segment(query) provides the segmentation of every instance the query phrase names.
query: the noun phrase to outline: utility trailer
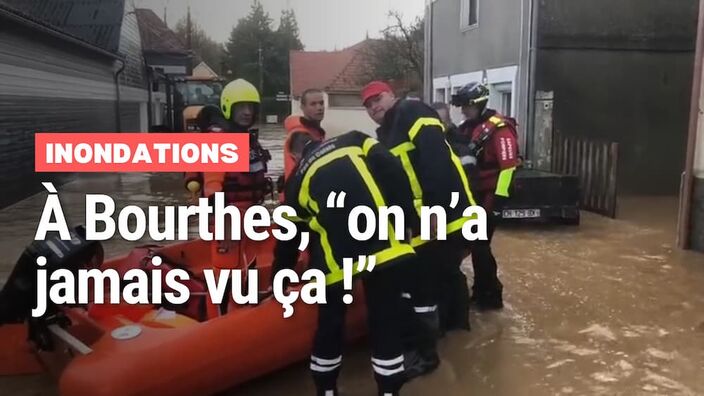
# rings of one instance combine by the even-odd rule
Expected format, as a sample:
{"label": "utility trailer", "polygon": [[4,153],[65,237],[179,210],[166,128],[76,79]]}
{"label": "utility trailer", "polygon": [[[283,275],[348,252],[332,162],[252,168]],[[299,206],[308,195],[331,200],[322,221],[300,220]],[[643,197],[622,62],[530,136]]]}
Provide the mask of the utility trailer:
{"label": "utility trailer", "polygon": [[519,168],[514,175],[514,179],[510,198],[506,203],[500,215],[501,222],[505,223],[524,222],[539,222],[572,225],[580,225],[580,212],[579,207],[580,199],[579,176],[564,175],[533,169]]}

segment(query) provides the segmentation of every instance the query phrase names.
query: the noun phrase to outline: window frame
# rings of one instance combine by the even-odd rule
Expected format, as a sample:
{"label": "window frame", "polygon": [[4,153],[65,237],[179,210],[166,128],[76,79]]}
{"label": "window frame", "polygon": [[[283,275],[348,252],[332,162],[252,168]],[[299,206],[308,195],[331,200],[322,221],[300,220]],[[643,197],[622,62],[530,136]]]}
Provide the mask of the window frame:
{"label": "window frame", "polygon": [[504,92],[500,92],[501,100],[502,114],[511,117],[513,116],[513,93],[510,91],[506,91]]}
{"label": "window frame", "polygon": [[[514,110],[513,105],[514,96],[513,87],[511,82],[501,82],[492,84],[491,85],[490,90],[495,92],[497,96],[496,98],[499,103],[496,103],[497,107],[501,107],[501,113],[512,118]],[[510,100],[508,103],[509,108],[508,111],[504,108],[504,102],[505,96],[503,95],[510,95]]]}
{"label": "window frame", "polygon": [[[447,88],[442,87],[444,88],[436,88],[435,91],[434,98],[434,102],[438,102],[447,103]],[[437,97],[439,97],[441,92],[442,92],[442,100],[441,100]]]}
{"label": "window frame", "polygon": [[476,15],[476,23],[471,25],[469,23],[469,14],[470,10],[471,0],[461,0],[460,11],[460,30],[462,33],[476,29],[479,27],[480,15],[480,0],[476,0],[476,5],[475,9]]}

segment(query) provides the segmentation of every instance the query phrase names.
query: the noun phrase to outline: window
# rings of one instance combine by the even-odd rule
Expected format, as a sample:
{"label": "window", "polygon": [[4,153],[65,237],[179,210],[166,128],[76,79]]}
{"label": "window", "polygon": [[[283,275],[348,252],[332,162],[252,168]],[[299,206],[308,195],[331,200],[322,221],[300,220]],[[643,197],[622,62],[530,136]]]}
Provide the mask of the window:
{"label": "window", "polygon": [[362,107],[361,99],[358,94],[329,94],[329,107],[335,107],[340,108],[342,107],[347,108]]}
{"label": "window", "polygon": [[478,0],[469,0],[469,4],[468,15],[466,16],[468,20],[468,25],[470,26],[474,26],[478,24]]}
{"label": "window", "polygon": [[509,92],[502,92],[501,95],[501,113],[508,116],[512,116],[512,94],[509,90]]}
{"label": "window", "polygon": [[207,104],[218,106],[220,105],[220,97],[223,87],[222,83],[215,81],[209,81],[187,80],[187,81],[176,82],[176,89],[180,95],[185,105],[209,105]]}
{"label": "window", "polygon": [[446,90],[443,88],[439,88],[441,89],[436,89],[435,94],[435,102],[439,102],[446,103]]}
{"label": "window", "polygon": [[460,13],[461,17],[461,30],[467,30],[477,26],[479,21],[478,15],[479,7],[479,0],[462,0]]}

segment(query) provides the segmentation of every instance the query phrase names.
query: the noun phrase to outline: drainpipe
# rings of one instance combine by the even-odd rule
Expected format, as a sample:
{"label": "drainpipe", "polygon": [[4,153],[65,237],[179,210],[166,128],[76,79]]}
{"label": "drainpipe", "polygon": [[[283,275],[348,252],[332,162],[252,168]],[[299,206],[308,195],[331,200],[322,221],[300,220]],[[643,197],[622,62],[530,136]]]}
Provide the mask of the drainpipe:
{"label": "drainpipe", "polygon": [[678,219],[678,227],[677,244],[682,249],[689,249],[691,244],[690,242],[691,226],[691,211],[693,194],[695,150],[697,142],[697,133],[699,117],[701,111],[700,107],[701,95],[702,74],[704,50],[704,1],[700,1],[699,6],[698,24],[696,41],[695,46],[695,53],[694,68],[691,95],[690,116],[686,152],[685,168],[682,177],[680,200],[680,207]]}
{"label": "drainpipe", "polygon": [[538,6],[535,0],[529,0],[529,19],[530,23],[529,32],[529,54],[527,78],[528,78],[527,91],[528,98],[527,102],[527,119],[526,142],[525,152],[526,158],[529,162],[533,162],[535,129],[535,99],[536,91],[535,87],[536,71],[538,19]]}
{"label": "drainpipe", "polygon": [[426,102],[431,103],[433,100],[433,89],[432,85],[433,79],[433,33],[433,0],[426,0],[425,21],[425,26],[424,39],[425,43],[424,60],[424,80],[423,78],[424,90],[423,95],[425,98]]}
{"label": "drainpipe", "polygon": [[147,105],[148,127],[148,132],[154,124],[153,119],[153,96],[152,92],[153,78],[153,73],[145,61],[144,63],[147,79],[147,83],[148,101]]}
{"label": "drainpipe", "polygon": [[119,80],[120,76],[123,72],[126,66],[126,63],[124,59],[118,59],[117,61],[121,63],[121,67],[114,73],[114,78],[116,90],[115,112],[116,116],[116,132],[122,132],[121,127],[121,106],[120,85]]}

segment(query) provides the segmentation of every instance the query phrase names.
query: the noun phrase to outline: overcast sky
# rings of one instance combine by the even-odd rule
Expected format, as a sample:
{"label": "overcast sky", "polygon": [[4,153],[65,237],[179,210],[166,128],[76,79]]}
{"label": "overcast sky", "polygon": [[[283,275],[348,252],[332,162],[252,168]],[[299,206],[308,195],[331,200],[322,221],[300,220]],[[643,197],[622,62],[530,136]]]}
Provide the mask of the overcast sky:
{"label": "overcast sky", "polygon": [[[370,37],[378,37],[381,29],[388,25],[387,13],[391,10],[399,10],[408,22],[424,14],[424,0],[261,0],[264,7],[277,25],[282,8],[294,8],[301,33],[301,38],[306,50],[331,50],[344,48],[363,40],[368,32]],[[191,5],[192,18],[216,41],[226,43],[232,28],[240,18],[246,16],[250,9],[253,0],[132,0],[137,8],[152,8],[162,18],[167,6],[167,20],[170,27],[174,26],[177,20],[186,15],[187,5]]]}

